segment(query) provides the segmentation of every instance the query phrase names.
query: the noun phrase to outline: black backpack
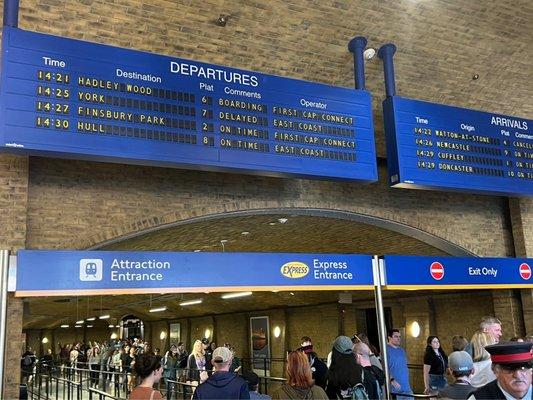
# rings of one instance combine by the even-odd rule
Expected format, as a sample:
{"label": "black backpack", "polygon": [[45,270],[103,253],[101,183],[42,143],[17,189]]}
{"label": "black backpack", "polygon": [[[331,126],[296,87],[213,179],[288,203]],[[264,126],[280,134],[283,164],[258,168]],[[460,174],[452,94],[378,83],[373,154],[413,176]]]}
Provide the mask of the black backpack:
{"label": "black backpack", "polygon": [[361,383],[358,383],[351,388],[348,389],[346,395],[340,398],[337,394],[337,399],[342,400],[340,399],[362,400],[369,400],[369,397],[365,387],[364,386],[363,381],[364,383],[364,369],[362,370],[361,379]]}
{"label": "black backpack", "polygon": [[23,359],[23,363],[22,361],[23,366],[31,366],[33,363],[32,357],[30,355],[26,355]]}

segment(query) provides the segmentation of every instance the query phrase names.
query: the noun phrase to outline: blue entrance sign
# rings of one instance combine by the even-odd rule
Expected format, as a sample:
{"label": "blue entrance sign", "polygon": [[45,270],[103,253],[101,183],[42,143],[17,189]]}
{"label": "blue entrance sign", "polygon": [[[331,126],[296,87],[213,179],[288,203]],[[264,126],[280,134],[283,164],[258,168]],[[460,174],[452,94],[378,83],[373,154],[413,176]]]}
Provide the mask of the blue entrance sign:
{"label": "blue entrance sign", "polygon": [[533,259],[505,258],[478,258],[444,257],[398,256],[384,256],[386,276],[386,285],[387,289],[408,288],[416,288],[421,289],[426,288],[450,289],[465,288],[469,289],[490,288],[533,288],[532,270],[533,266]]}
{"label": "blue entrance sign", "polygon": [[30,32],[4,26],[0,107],[0,149],[17,153],[152,165],[239,172],[278,176],[294,176],[356,180],[371,182],[377,180],[377,170],[370,94],[365,91],[336,87],[103,45]]}
{"label": "blue entrance sign", "polygon": [[402,188],[444,189],[491,194],[527,196],[533,195],[533,121],[524,119],[436,104],[393,96],[383,102],[387,147],[389,181],[391,186]]}
{"label": "blue entrance sign", "polygon": [[23,296],[94,294],[115,294],[177,292],[219,291],[268,290],[342,290],[373,289],[372,255],[331,254],[251,253],[205,253],[78,251],[22,251],[18,253],[16,295]]}

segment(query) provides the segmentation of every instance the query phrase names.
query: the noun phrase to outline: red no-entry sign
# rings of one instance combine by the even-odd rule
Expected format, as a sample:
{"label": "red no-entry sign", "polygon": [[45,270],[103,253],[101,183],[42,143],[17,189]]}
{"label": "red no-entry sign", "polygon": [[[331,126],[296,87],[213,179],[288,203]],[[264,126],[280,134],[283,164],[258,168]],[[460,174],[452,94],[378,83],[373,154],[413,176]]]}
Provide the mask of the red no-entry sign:
{"label": "red no-entry sign", "polygon": [[532,274],[531,267],[526,263],[522,263],[519,268],[519,272],[521,277],[525,280],[526,280],[530,279]]}
{"label": "red no-entry sign", "polygon": [[441,280],[444,276],[444,269],[443,265],[439,262],[433,262],[430,266],[430,273],[432,277],[436,280]]}

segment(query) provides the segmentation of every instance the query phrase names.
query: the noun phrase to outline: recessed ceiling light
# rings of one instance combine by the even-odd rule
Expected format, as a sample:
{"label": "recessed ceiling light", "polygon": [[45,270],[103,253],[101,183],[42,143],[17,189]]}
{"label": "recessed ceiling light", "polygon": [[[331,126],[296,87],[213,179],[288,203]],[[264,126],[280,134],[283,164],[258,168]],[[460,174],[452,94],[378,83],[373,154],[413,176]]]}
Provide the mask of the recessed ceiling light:
{"label": "recessed ceiling light", "polygon": [[109,319],[110,317],[110,315],[106,314],[108,315],[102,315],[98,318],[103,320],[105,319]]}
{"label": "recessed ceiling light", "polygon": [[96,317],[89,317],[91,318],[87,318],[86,321],[95,321],[96,319]]}
{"label": "recessed ceiling light", "polygon": [[279,292],[279,290],[272,290],[271,292],[275,293]]}
{"label": "recessed ceiling light", "polygon": [[64,324],[59,327],[63,328],[69,328],[69,325],[65,324]]}
{"label": "recessed ceiling light", "polygon": [[152,308],[148,311],[152,313],[155,312],[160,312],[165,311],[167,310],[167,306],[163,306],[163,307]]}
{"label": "recessed ceiling light", "polygon": [[270,222],[269,225],[272,226],[276,225],[276,223],[274,222]]}
{"label": "recessed ceiling light", "polygon": [[219,243],[226,243],[229,241],[225,239],[223,239],[219,241],[221,242]]}
{"label": "recessed ceiling light", "polygon": [[243,297],[252,295],[252,292],[237,292],[233,293],[228,293],[221,296],[222,299],[229,299]]}
{"label": "recessed ceiling light", "polygon": [[201,299],[195,299],[197,300],[193,300],[185,301],[178,304],[181,306],[186,306],[190,305],[201,304],[203,300]]}
{"label": "recessed ceiling light", "polygon": [[75,324],[79,325],[84,324],[84,320],[80,320],[75,322],[77,323]]}
{"label": "recessed ceiling light", "polygon": [[75,325],[75,328],[80,328],[83,326],[81,325]]}
{"label": "recessed ceiling light", "polygon": [[88,325],[85,327],[89,328],[93,328],[93,325]]}
{"label": "recessed ceiling light", "polygon": [[289,220],[286,218],[280,218],[278,219],[279,223],[283,224],[287,222]]}
{"label": "recessed ceiling light", "polygon": [[108,328],[112,328],[116,327],[112,324],[108,325]]}
{"label": "recessed ceiling light", "polygon": [[292,292],[288,293],[292,296],[296,295]]}
{"label": "recessed ceiling light", "polygon": [[241,232],[242,235],[250,235],[250,232],[246,231]]}
{"label": "recessed ceiling light", "polygon": [[197,253],[202,251],[199,249],[195,249],[194,252]]}

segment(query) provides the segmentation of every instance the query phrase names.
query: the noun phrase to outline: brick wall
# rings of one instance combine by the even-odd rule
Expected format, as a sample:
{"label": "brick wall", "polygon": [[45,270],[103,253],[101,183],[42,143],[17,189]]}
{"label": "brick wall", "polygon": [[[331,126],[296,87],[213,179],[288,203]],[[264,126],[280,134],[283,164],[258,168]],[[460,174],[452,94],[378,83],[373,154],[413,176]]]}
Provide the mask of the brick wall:
{"label": "brick wall", "polygon": [[452,351],[451,340],[454,335],[460,335],[470,340],[473,334],[479,327],[479,322],[483,316],[494,315],[494,309],[491,291],[485,291],[481,292],[476,292],[470,297],[463,295],[459,295],[433,296],[435,306],[437,321],[437,331],[444,349],[448,355]]}
{"label": "brick wall", "polygon": [[215,338],[217,347],[222,346],[227,342],[232,344],[238,357],[251,357],[250,349],[249,328],[250,323],[249,318],[246,314],[234,314],[230,315],[216,316],[216,327]]}
{"label": "brick wall", "polygon": [[84,248],[134,232],[198,216],[257,209],[298,208],[318,208],[351,212],[377,217],[411,226],[454,243],[478,255],[511,255],[513,248],[505,210],[507,201],[494,197],[423,191],[389,190],[384,180],[387,171],[380,169],[381,181],[376,184],[364,186],[346,182],[334,182],[280,179],[229,174],[205,173],[168,169],[37,158],[31,158],[30,163],[30,186],[28,210],[28,230],[27,247],[32,248]]}
{"label": "brick wall", "polygon": [[[26,246],[27,201],[28,195],[28,158],[10,155],[0,154],[0,249],[8,249],[14,252]],[[18,388],[20,369],[20,355],[23,350],[22,335],[22,326],[23,304],[21,299],[16,299],[11,293],[8,297],[8,307],[6,323],[6,340],[5,365],[10,367],[4,371],[4,398],[18,398]]]}
{"label": "brick wall", "polygon": [[192,350],[194,342],[197,340],[200,340],[205,337],[205,332],[208,328],[211,334],[209,338],[212,341],[214,333],[213,330],[213,317],[203,317],[201,318],[191,318],[191,340],[188,345],[188,349]]}
{"label": "brick wall", "polygon": [[[533,199],[528,198],[510,199],[510,205],[514,244],[515,244],[515,252],[517,257],[533,257]],[[533,289],[525,289],[521,291],[521,300],[524,319],[524,324],[525,332],[529,334],[533,334]]]}
{"label": "brick wall", "polygon": [[[473,37],[477,42],[485,37],[493,42],[492,26],[503,26],[511,30],[521,25],[500,23],[513,16],[514,6],[495,12],[481,9],[474,1],[457,10],[449,5],[440,5],[442,10],[425,7],[409,10],[400,2],[381,8],[371,1],[308,5],[305,1],[275,1],[264,3],[237,1],[232,3],[210,0],[200,3],[162,1],[155,5],[134,0],[115,2],[92,0],[78,2],[21,0],[20,28],[169,54],[231,66],[351,87],[353,78],[351,56],[346,50],[346,44],[356,31],[365,32],[376,43],[393,40],[417,56],[397,58],[398,86],[407,97],[427,98],[430,87],[439,95],[427,99],[513,114],[531,114],[530,88],[522,82],[528,82],[527,70],[514,61],[515,57],[501,57],[499,68],[510,73],[498,76],[498,85],[487,84],[474,90],[459,88],[456,76],[460,63],[476,59],[482,75],[491,76],[493,52],[485,50],[492,47],[468,41],[469,18],[474,14],[486,21],[490,34]],[[520,199],[518,216],[512,216],[517,244],[513,243],[507,218],[507,201],[496,197],[414,191],[388,190],[384,178],[387,172],[380,168],[381,182],[367,186],[341,182],[321,182],[254,177],[95,163],[31,158],[28,168],[28,158],[0,155],[0,247],[15,250],[22,248],[84,248],[143,229],[202,215],[261,208],[306,207],[340,210],[380,217],[408,225],[453,242],[478,255],[508,256],[533,254],[533,201]],[[18,392],[18,357],[21,346],[22,301],[9,296],[7,364],[14,366],[7,371],[5,398],[14,398]],[[401,33],[406,26],[432,29],[435,14],[446,28],[441,31],[429,47],[439,49],[439,54],[427,53],[428,47],[411,43],[411,34],[406,38]],[[327,322],[325,333],[316,332],[317,347],[322,354],[329,350],[329,341],[337,328],[337,308],[319,311]],[[303,313],[289,313],[288,345],[293,346],[302,334],[314,329],[302,318]],[[383,88],[380,66],[378,62],[367,64],[368,89],[380,94]],[[378,154],[384,155],[384,142],[381,130],[379,96],[374,97]],[[532,291],[522,291],[522,302],[525,306],[526,328],[532,332]],[[497,295],[493,301],[502,316],[517,303],[516,298]],[[190,340],[201,337],[206,327],[212,326],[212,318],[191,325]],[[231,14],[236,23],[222,29],[212,22],[220,13]],[[515,49],[516,31],[500,35],[502,49]],[[403,305],[395,304],[393,308],[394,321],[408,322],[402,312]],[[434,56],[453,61],[455,67],[433,61]],[[421,78],[407,85],[402,77],[408,74]],[[502,101],[501,88],[509,89],[514,94]],[[448,46],[455,36],[462,38],[458,46]],[[346,317],[345,329],[353,328],[353,319]],[[461,60],[457,55],[465,53],[472,56]],[[512,325],[520,325],[513,313]]]}

